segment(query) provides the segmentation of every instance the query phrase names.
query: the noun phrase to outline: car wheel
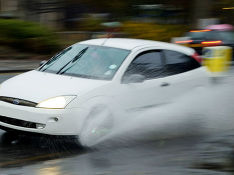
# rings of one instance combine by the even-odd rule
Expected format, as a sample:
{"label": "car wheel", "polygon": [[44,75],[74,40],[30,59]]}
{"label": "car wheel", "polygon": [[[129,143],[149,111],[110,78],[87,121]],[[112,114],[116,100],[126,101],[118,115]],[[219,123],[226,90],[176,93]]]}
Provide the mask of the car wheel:
{"label": "car wheel", "polygon": [[109,134],[113,131],[114,121],[114,116],[113,114],[107,107],[103,106],[100,106],[93,108],[87,116],[82,128],[81,133],[79,137],[79,142],[80,140],[81,145],[90,147],[98,143],[99,143],[107,138]]}
{"label": "car wheel", "polygon": [[18,141],[19,135],[17,133],[13,132],[7,132],[3,133],[3,134],[1,138],[1,143],[4,145],[8,145],[13,144]]}

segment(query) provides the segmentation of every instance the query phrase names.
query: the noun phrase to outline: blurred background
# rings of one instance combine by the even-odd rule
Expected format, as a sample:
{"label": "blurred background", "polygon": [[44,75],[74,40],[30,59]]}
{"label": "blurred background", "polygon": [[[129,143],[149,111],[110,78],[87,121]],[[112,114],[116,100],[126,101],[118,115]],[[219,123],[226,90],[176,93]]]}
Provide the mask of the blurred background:
{"label": "blurred background", "polygon": [[0,59],[43,59],[48,58],[59,50],[67,46],[82,40],[93,38],[108,37],[125,37],[147,39],[170,42],[173,37],[181,37],[186,32],[192,29],[201,29],[208,25],[223,23],[234,24],[233,15],[234,17],[234,0],[228,0],[172,0],[111,0],[113,1],[100,0],[96,1],[92,0],[0,0]]}
{"label": "blurred background", "polygon": [[[204,46],[228,45],[234,48],[233,20],[234,14],[234,0],[108,0],[0,0],[0,83],[18,74],[38,67],[41,60],[46,60],[59,51],[72,44],[80,41],[94,38],[113,37],[135,38],[169,42],[180,44],[195,48],[200,55]],[[229,132],[204,139],[200,138],[194,139],[183,138],[175,141],[167,141],[167,139],[139,144],[132,143],[132,145],[113,151],[118,145],[113,147],[116,143],[103,146],[100,151],[84,154],[87,150],[74,149],[72,144],[54,143],[49,140],[24,140],[18,143],[14,142],[11,146],[8,145],[4,147],[0,140],[0,175],[7,174],[20,174],[29,175],[33,174],[54,175],[66,174],[72,170],[75,174],[82,170],[88,174],[114,174],[110,172],[117,170],[118,174],[145,174],[150,174],[149,170],[162,174],[205,174],[221,174],[216,172],[201,171],[202,168],[234,172],[234,155],[233,142],[234,130]],[[219,86],[215,84],[202,93],[196,92],[187,97],[195,104],[190,108],[188,101],[179,101],[178,105],[189,108],[184,113],[174,113],[168,110],[174,117],[194,114],[190,110],[203,110],[207,112],[211,120],[216,114],[222,117],[223,111],[233,114],[233,88],[234,82],[232,70],[230,78],[222,80]],[[211,72],[221,72],[227,69],[226,60],[229,61],[228,57],[230,52],[227,48],[226,55],[218,53],[216,57],[207,52],[204,63]],[[43,163],[25,168],[13,169],[9,170],[7,168],[49,159],[61,158],[60,160]],[[224,26],[227,29],[216,28],[215,24],[229,24]],[[117,140],[121,145],[129,139]],[[63,158],[71,155],[76,157],[68,160]],[[187,167],[197,168],[193,173]],[[225,124],[216,128],[226,128]],[[154,125],[158,119],[154,117],[155,123],[149,120]],[[0,130],[0,138],[4,137]],[[182,171],[178,166],[185,167]],[[216,117],[213,122],[219,121]],[[222,38],[216,38],[219,34]],[[4,171],[1,167],[7,167]],[[138,126],[142,126],[141,121]],[[189,132],[192,129],[188,127]],[[214,26],[209,28],[206,26]]]}

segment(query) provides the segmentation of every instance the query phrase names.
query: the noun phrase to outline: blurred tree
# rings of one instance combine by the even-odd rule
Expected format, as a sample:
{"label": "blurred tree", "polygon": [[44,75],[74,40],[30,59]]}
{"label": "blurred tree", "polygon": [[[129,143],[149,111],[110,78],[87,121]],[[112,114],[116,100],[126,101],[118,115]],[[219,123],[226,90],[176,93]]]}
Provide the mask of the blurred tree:
{"label": "blurred tree", "polygon": [[76,13],[73,13],[73,16],[77,16],[77,14],[86,12],[87,13],[108,13],[110,14],[112,18],[119,19],[125,18],[127,17],[136,15],[138,13],[136,9],[134,7],[137,5],[147,5],[164,4],[168,6],[172,6],[181,8],[185,10],[187,12],[189,11],[190,3],[188,0],[181,0],[177,1],[171,0],[114,0],[110,1],[102,0],[97,1],[93,0],[69,0],[65,1],[66,4],[69,8],[70,13],[76,9]]}
{"label": "blurred tree", "polygon": [[63,0],[66,4],[67,8],[67,18],[77,18],[81,17],[81,14],[86,13],[106,13],[110,14],[110,20],[120,20],[124,19],[125,21],[129,17],[134,17],[139,14],[139,10],[136,9],[137,5],[149,5],[162,4],[168,8],[177,8],[182,10],[180,11],[169,11],[165,10],[164,14],[166,19],[176,13],[178,18],[179,14],[181,19],[182,17],[184,22],[196,26],[198,19],[204,18],[221,17],[224,21],[229,21],[233,15],[233,10],[222,10],[222,7],[229,6],[233,6],[234,0],[190,0],[192,1],[186,0],[176,0],[178,1],[172,0],[110,0],[112,1],[100,0],[97,1],[93,0]]}

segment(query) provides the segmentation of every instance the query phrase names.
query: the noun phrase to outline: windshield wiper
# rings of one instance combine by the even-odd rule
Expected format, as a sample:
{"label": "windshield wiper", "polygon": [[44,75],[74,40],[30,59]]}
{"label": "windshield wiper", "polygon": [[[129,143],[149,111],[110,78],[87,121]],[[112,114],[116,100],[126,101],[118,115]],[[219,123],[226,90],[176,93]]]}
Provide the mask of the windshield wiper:
{"label": "windshield wiper", "polygon": [[[78,53],[74,58],[61,68],[56,74],[62,74],[72,67],[74,65],[74,61],[75,63],[79,58],[83,56],[83,54],[87,51],[88,47],[85,48]],[[62,72],[63,69],[69,65],[69,64],[73,64],[71,66],[66,69],[66,70]]]}
{"label": "windshield wiper", "polygon": [[[39,71],[45,71],[46,70],[54,64],[57,59],[64,55],[65,53],[72,49],[72,47],[70,47],[66,49],[52,57],[46,64],[39,69]],[[46,68],[44,67],[47,66]],[[52,62],[53,64],[51,64]]]}

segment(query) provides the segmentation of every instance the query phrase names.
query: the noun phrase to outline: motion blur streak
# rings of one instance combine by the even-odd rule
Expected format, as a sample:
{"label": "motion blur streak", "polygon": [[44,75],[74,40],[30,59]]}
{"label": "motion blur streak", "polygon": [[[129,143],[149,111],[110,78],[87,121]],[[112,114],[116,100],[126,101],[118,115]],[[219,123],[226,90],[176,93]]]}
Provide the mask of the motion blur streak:
{"label": "motion blur streak", "polygon": [[181,44],[182,43],[190,43],[194,41],[192,40],[187,40],[183,41],[176,41],[175,43]]}
{"label": "motion blur streak", "polygon": [[207,29],[205,30],[193,30],[189,32],[203,32],[212,31]]}
{"label": "motion blur streak", "polygon": [[61,175],[60,171],[60,167],[58,167],[54,166],[56,167],[51,166],[53,167],[48,167],[43,169],[39,169],[38,175]]}
{"label": "motion blur streak", "polygon": [[[119,143],[128,140],[153,140],[185,136],[209,134],[224,131],[230,130],[234,128],[234,119],[233,115],[234,111],[233,105],[234,99],[233,89],[234,81],[234,77],[230,76],[214,79],[213,84],[211,78],[211,84],[204,87],[200,87],[191,91],[189,94],[185,94],[181,97],[173,101],[169,104],[163,105],[148,109],[138,111],[138,115],[127,118],[121,118],[122,122],[120,125],[114,127],[114,130],[112,131],[103,138],[93,142],[93,137],[86,137],[81,140],[83,144],[91,146],[102,143],[106,145],[108,141]],[[103,114],[103,116],[102,121],[105,117]],[[91,133],[95,135],[95,132]]]}
{"label": "motion blur streak", "polygon": [[218,40],[219,41],[206,41],[202,42],[202,44],[207,45],[217,45],[222,44],[222,41]]}

